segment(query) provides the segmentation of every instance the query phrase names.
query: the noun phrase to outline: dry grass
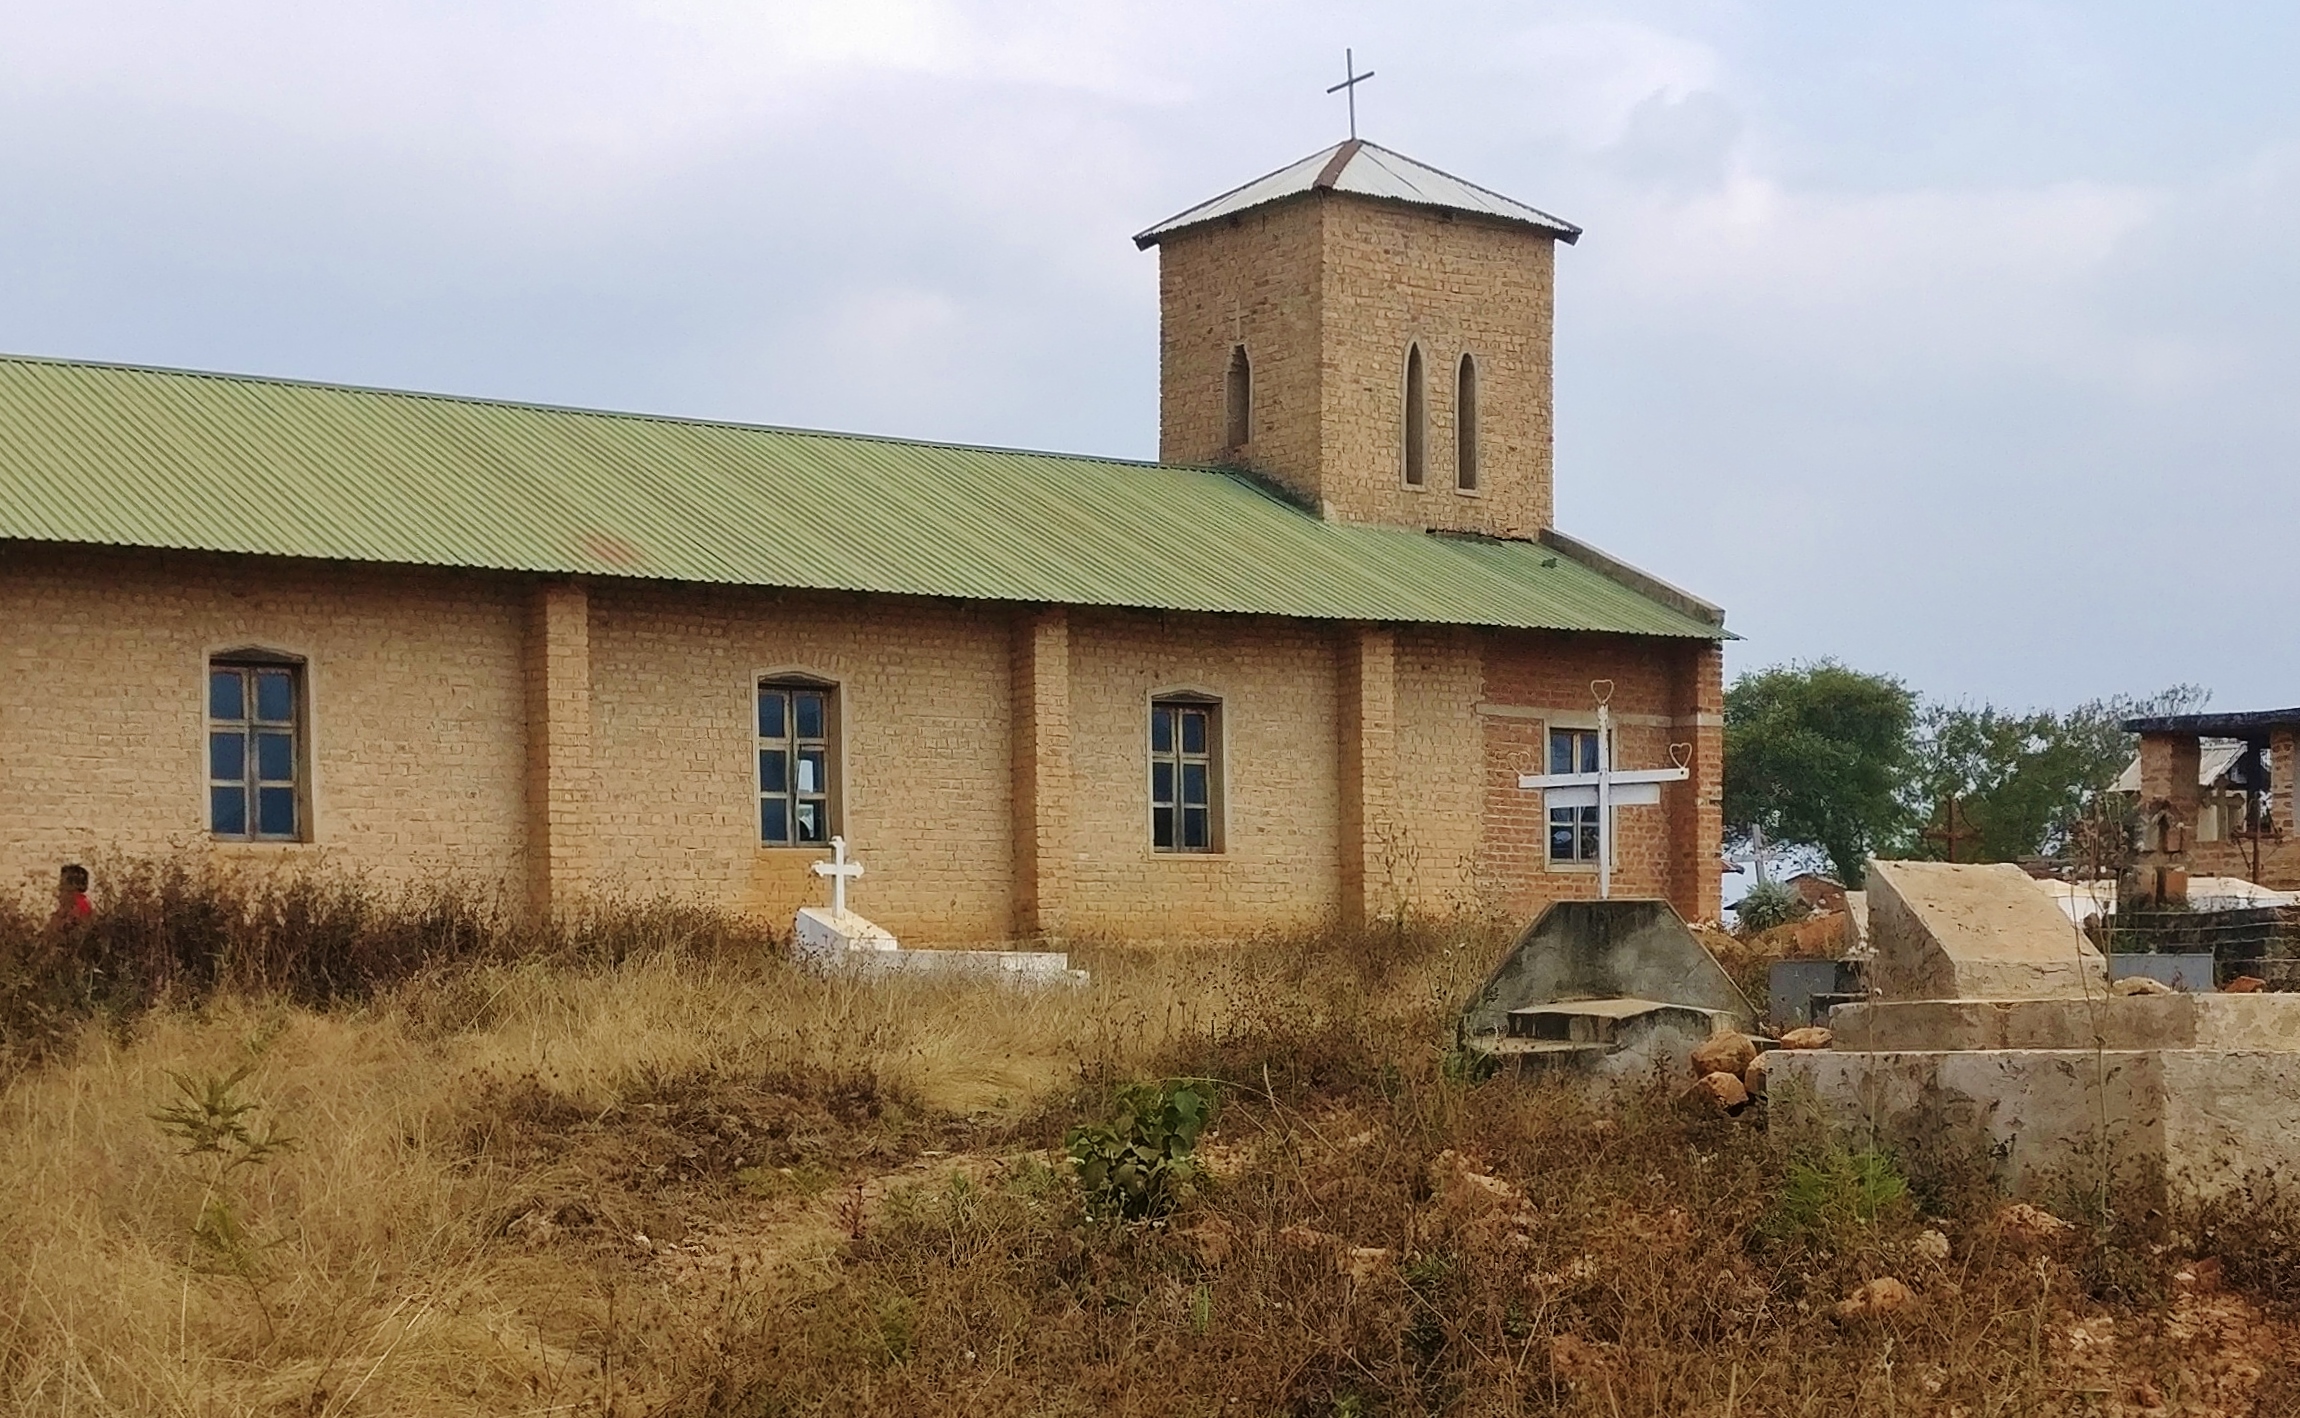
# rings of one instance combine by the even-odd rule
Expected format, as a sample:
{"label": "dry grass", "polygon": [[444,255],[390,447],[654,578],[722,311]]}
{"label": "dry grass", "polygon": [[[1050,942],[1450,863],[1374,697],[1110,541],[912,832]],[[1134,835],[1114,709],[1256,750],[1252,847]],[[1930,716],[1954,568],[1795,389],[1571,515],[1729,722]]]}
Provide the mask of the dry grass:
{"label": "dry grass", "polygon": [[[822,981],[791,971],[740,926],[645,910],[591,922],[589,944],[476,934],[450,953],[378,905],[367,929],[412,944],[350,988],[315,992],[291,948],[274,951],[270,984],[186,971],[75,1027],[46,1014],[44,1055],[0,1094],[0,1410],[25,1414],[742,1413],[1677,1414],[2048,1413],[2295,1412],[2291,1331],[2247,1294],[2174,1283],[2189,1255],[2159,1222],[2032,1250],[1998,1236],[1985,1203],[1947,1188],[1864,1206],[1841,1158],[1780,1148],[1754,1124],[1692,1109],[1659,1086],[1602,1108],[1535,1081],[1466,1079],[1449,1054],[1446,1015],[1498,946],[1474,927],[1179,951],[1087,946],[1093,987],[1039,994],[947,983]],[[1204,1148],[1219,1182],[1168,1226],[1090,1226],[1051,1146],[1130,1076],[1221,1078],[1226,1109]],[[184,1076],[246,1067],[242,1090],[296,1145],[226,1184],[252,1263],[238,1276],[193,1243],[205,1182],[151,1117]],[[2296,1246],[2269,1216],[2217,1218],[2237,1286],[2282,1284]],[[1885,1316],[1838,1318],[1837,1301],[1877,1276],[1905,1280],[1915,1302]],[[1928,1259],[1926,1228],[1948,1236],[1949,1258]]]}

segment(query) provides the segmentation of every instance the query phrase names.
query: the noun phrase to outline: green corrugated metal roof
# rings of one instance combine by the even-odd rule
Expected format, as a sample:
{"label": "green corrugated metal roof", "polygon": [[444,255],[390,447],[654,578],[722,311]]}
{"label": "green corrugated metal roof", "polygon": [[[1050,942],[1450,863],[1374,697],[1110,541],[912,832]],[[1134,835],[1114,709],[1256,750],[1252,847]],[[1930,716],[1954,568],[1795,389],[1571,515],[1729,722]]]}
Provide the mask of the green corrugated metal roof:
{"label": "green corrugated metal roof", "polygon": [[1449,623],[1714,638],[1724,632],[1538,544],[1473,540],[1324,522],[1223,471],[108,365],[0,357],[0,538],[916,595],[1397,622]]}

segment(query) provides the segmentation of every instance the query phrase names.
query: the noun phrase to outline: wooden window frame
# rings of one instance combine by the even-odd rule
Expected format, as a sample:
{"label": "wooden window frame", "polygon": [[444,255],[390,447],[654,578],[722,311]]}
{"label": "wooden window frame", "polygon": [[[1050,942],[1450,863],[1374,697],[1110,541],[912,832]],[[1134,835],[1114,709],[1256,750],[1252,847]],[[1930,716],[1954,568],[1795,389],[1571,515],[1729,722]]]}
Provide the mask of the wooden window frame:
{"label": "wooden window frame", "polygon": [[[205,664],[202,754],[205,765],[207,835],[211,841],[241,844],[292,844],[313,841],[309,743],[310,695],[306,661],[298,657],[252,648],[209,655]],[[263,681],[267,677],[285,677],[291,701],[285,718],[263,714]],[[293,821],[285,832],[264,830],[267,803],[284,790]],[[238,715],[218,715],[217,681],[227,674],[237,681]],[[286,778],[267,770],[270,761],[263,740],[288,738]],[[238,794],[240,831],[223,830],[221,806],[232,792]],[[238,773],[225,772],[224,744],[237,737]]]}
{"label": "wooden window frame", "polygon": [[[1224,705],[1218,697],[1191,692],[1172,692],[1152,696],[1147,737],[1148,754],[1149,840],[1153,853],[1162,857],[1194,857],[1222,855],[1226,845],[1224,793],[1225,744]],[[1189,777],[1192,767],[1202,770],[1202,802],[1190,799]],[[1196,811],[1204,815],[1203,840],[1192,843],[1188,815]],[[1196,717],[1202,735],[1197,749],[1188,748],[1188,722]]]}
{"label": "wooden window frame", "polygon": [[[760,849],[819,851],[843,831],[843,778],[840,747],[842,698],[839,684],[811,676],[785,673],[762,675],[755,680],[753,698],[755,821]],[[804,698],[817,698],[818,733],[805,733]],[[820,780],[808,787],[807,769],[812,762]],[[811,835],[806,823],[808,806],[817,809]]]}

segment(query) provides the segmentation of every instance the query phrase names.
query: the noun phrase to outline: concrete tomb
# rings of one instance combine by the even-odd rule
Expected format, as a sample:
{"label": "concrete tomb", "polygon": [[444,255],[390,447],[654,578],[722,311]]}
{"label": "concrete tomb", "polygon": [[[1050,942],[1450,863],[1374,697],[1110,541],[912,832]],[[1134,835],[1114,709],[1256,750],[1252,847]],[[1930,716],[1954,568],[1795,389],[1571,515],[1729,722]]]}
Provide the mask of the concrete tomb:
{"label": "concrete tomb", "polygon": [[1831,1049],[1779,1053],[1770,1060],[1767,1089],[1774,1127],[1822,1123],[1853,1144],[1909,1151],[1950,1146],[1986,1156],[2006,1191],[2049,1203],[2110,1189],[2162,1200],[2203,1201],[2269,1178],[2300,1185],[2300,995],[2111,992],[2105,960],[2076,933],[2067,914],[2017,869],[1881,862],[1869,865],[1877,998],[1833,1010]]}
{"label": "concrete tomb", "polygon": [[958,950],[904,950],[893,935],[845,906],[846,883],[865,874],[862,863],[848,859],[844,838],[832,838],[833,860],[814,864],[813,871],[832,880],[834,900],[829,908],[801,907],[794,918],[792,953],[795,960],[821,971],[873,975],[977,976],[1018,984],[1083,984],[1088,972],[1069,968],[1067,953],[1045,951]]}
{"label": "concrete tomb", "polygon": [[2107,969],[2099,951],[2020,867],[2009,864],[1974,865],[1930,862],[1875,862],[1867,880],[1870,936],[1876,959],[1869,982],[1884,998],[2022,998],[2105,992]]}
{"label": "concrete tomb", "polygon": [[1644,1070],[1659,1054],[1675,1057],[1677,1073],[1693,1047],[1713,1033],[1753,1028],[1754,1012],[1741,992],[1668,903],[1656,900],[1554,902],[1535,920],[1474,995],[1460,1020],[1461,1041],[1469,1050],[1528,1068],[1570,1064],[1610,1074]]}

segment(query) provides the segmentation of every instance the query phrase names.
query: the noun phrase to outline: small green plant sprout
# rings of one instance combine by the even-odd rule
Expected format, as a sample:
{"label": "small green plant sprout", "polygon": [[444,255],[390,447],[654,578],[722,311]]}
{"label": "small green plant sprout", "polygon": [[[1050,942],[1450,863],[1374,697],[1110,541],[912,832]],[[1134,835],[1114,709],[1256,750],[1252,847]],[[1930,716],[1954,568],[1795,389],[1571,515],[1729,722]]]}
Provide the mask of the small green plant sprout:
{"label": "small green plant sprout", "polygon": [[1781,1239],[1834,1237],[1873,1224],[1908,1203],[1909,1187],[1890,1154],[1875,1150],[1849,1151],[1833,1147],[1820,1155],[1791,1159],[1767,1229]]}
{"label": "small green plant sprout", "polygon": [[1200,1081],[1131,1084],[1120,1093],[1118,1111],[1109,1122],[1072,1127],[1065,1136],[1065,1148],[1072,1159],[1088,1215],[1097,1220],[1147,1220],[1165,1216],[1193,1196],[1200,1169],[1189,1158],[1201,1133],[1213,1118],[1217,1100],[1211,1084]]}
{"label": "small green plant sprout", "polygon": [[228,1074],[193,1077],[172,1072],[168,1075],[181,1096],[152,1115],[164,1133],[178,1141],[180,1154],[200,1166],[204,1188],[190,1236],[193,1263],[239,1280],[248,1289],[269,1330],[273,1324],[263,1291],[265,1276],[260,1261],[261,1244],[251,1238],[232,1192],[233,1179],[243,1170],[264,1165],[295,1143],[268,1124],[259,1135],[249,1117],[262,1106],[237,1094],[253,1065],[245,1064]]}

